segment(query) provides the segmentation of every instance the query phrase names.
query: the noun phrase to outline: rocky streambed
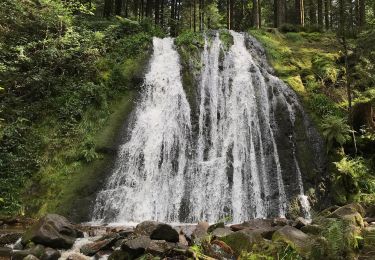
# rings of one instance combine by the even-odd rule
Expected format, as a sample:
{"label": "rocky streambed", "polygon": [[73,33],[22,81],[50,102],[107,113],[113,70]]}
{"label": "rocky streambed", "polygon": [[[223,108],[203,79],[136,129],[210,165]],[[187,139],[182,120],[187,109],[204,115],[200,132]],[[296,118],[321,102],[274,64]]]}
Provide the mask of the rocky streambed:
{"label": "rocky streambed", "polygon": [[163,223],[152,221],[145,221],[134,227],[118,226],[114,227],[108,226],[74,225],[64,217],[54,214],[49,214],[36,221],[29,219],[6,219],[0,220],[0,259],[31,260],[44,260],[67,259],[73,260],[96,259],[109,259],[113,260],[132,259],[271,259],[375,259],[375,207],[371,207],[366,210],[359,204],[353,203],[341,207],[335,206],[327,209],[317,214],[309,221],[300,217],[292,220],[282,218],[264,219],[253,219],[240,224],[226,225],[223,221],[210,226],[206,221],[193,225],[173,226]]}

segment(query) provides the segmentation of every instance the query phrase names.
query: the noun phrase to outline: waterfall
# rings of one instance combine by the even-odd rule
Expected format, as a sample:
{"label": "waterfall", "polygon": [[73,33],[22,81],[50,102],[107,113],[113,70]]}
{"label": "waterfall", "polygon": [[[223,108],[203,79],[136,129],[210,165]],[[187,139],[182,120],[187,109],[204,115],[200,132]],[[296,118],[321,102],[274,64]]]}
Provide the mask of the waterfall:
{"label": "waterfall", "polygon": [[302,118],[304,128],[308,131],[309,125],[294,93],[279,79],[273,75],[253,40],[250,49],[245,35],[231,31],[233,45],[226,51],[218,33],[212,37],[206,37],[202,58],[203,66],[197,86],[197,105],[198,131],[193,133],[191,126],[191,111],[183,87],[179,57],[171,38],[153,39],[154,51],[148,72],[145,76],[143,97],[137,106],[134,122],[131,126],[128,140],[120,146],[116,164],[105,188],[97,195],[93,219],[116,222],[138,222],[151,219],[166,222],[194,222],[202,220],[213,222],[226,217],[232,218],[232,222],[237,223],[253,218],[263,218],[286,215],[288,202],[293,198],[299,199],[304,215],[309,218],[309,206],[307,198],[304,194],[302,175],[298,159],[297,138],[301,139],[295,131],[297,118]]}
{"label": "waterfall", "polygon": [[114,171],[105,189],[98,194],[94,214],[96,218],[104,218],[114,221],[121,221],[134,222],[147,219],[153,219],[163,221],[172,221],[178,219],[179,209],[183,193],[184,173],[187,168],[190,132],[190,108],[181,83],[180,66],[178,54],[173,46],[173,39],[169,38],[161,39],[153,38],[154,51],[149,70],[145,77],[143,98],[140,102],[137,109],[129,140],[121,146]]}

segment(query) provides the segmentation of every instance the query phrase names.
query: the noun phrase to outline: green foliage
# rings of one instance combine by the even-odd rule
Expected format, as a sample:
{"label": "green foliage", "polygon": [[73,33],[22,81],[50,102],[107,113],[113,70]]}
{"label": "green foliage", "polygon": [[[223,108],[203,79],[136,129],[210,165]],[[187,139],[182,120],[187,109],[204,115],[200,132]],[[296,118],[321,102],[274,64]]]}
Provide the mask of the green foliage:
{"label": "green foliage", "polygon": [[338,162],[333,163],[336,165],[338,172],[342,175],[337,178],[339,178],[342,176],[347,176],[353,179],[358,179],[362,177],[366,174],[367,170],[367,169],[362,158],[348,159],[350,158],[345,157]]}
{"label": "green foliage", "polygon": [[289,245],[288,246],[287,245],[281,253],[280,251],[279,258],[281,260],[301,260],[303,259],[294,248]]}
{"label": "green foliage", "polygon": [[[63,195],[69,185],[64,185],[78,170],[84,172],[85,164],[99,161],[103,156],[97,151],[96,132],[103,127],[110,114],[109,108],[114,99],[120,96],[128,95],[128,91],[139,84],[139,75],[149,51],[153,34],[162,35],[158,29],[148,24],[134,22],[127,19],[118,18],[102,21],[91,16],[78,16],[74,14],[92,12],[79,5],[80,1],[19,1],[5,0],[0,3],[0,84],[1,88],[0,97],[0,185],[1,213],[13,213],[23,208],[21,201],[24,195],[25,186],[43,184],[31,195],[26,197],[42,197],[46,200],[62,200]],[[36,200],[29,201],[29,206],[41,206],[45,202]]]}
{"label": "green foliage", "polygon": [[320,55],[315,55],[312,59],[312,70],[316,76],[317,77],[321,80],[323,84],[326,84],[327,82],[331,84],[335,84],[337,82],[339,71],[335,63],[337,58],[333,55],[326,54]]}
{"label": "green foliage", "polygon": [[345,143],[347,141],[350,139],[350,132],[351,130],[349,126],[344,119],[336,116],[331,116],[331,115],[326,117],[323,121],[321,126],[323,133],[324,136],[327,142],[327,151],[330,151],[335,143],[339,144],[342,147]]}
{"label": "green foliage", "polygon": [[195,50],[193,49],[199,48],[203,48],[204,46],[204,38],[202,34],[191,31],[187,31],[182,33],[176,38],[175,43],[178,46],[184,46],[188,49]]}
{"label": "green foliage", "polygon": [[228,50],[233,44],[233,38],[232,36],[228,30],[221,30],[220,32],[220,36],[219,36],[221,41],[223,44],[225,49]]}
{"label": "green foliage", "polygon": [[262,254],[256,253],[243,251],[239,257],[238,256],[238,260],[272,260],[275,258]]}

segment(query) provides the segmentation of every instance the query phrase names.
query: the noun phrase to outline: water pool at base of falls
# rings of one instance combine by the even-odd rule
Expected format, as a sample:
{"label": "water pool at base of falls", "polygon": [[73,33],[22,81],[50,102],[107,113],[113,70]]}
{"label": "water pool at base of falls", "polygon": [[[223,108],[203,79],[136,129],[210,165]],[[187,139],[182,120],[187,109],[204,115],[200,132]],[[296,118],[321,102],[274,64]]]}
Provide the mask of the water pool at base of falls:
{"label": "water pool at base of falls", "polygon": [[[225,218],[237,223],[256,218],[285,217],[288,204],[293,197],[298,199],[304,215],[308,219],[310,209],[309,202],[304,193],[302,174],[297,156],[295,125],[296,117],[303,112],[296,96],[282,81],[271,73],[264,56],[253,38],[244,34],[231,31],[234,43],[227,51],[223,46],[219,34],[206,38],[201,57],[203,66],[197,82],[197,111],[198,131],[192,131],[191,115],[192,111],[182,83],[180,58],[172,38],[153,38],[154,51],[144,81],[142,96],[137,105],[126,141],[120,145],[116,163],[104,189],[98,193],[93,214],[93,223],[137,223],[148,220],[172,223],[195,223],[203,220],[213,223]],[[278,117],[282,114],[283,120]]]}

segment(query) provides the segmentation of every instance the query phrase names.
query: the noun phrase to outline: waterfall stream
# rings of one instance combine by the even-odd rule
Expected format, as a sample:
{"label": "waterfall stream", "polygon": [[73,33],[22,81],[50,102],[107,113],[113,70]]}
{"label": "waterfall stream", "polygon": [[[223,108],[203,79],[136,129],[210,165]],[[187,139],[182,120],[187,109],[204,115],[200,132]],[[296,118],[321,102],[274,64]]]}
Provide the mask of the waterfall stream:
{"label": "waterfall stream", "polygon": [[[115,166],[105,188],[98,194],[92,219],[110,222],[138,222],[150,219],[165,222],[192,222],[203,220],[214,222],[229,216],[235,224],[252,218],[265,218],[273,216],[285,216],[289,199],[298,198],[305,217],[309,217],[309,204],[304,192],[302,174],[298,159],[297,137],[295,131],[296,119],[302,110],[294,93],[279,79],[269,72],[263,57],[257,53],[255,44],[250,50],[244,34],[232,32],[233,44],[228,50],[225,49],[218,33],[212,37],[206,37],[202,58],[203,66],[197,88],[198,98],[198,132],[194,133],[191,126],[191,110],[183,88],[179,56],[171,38],[153,40],[154,51],[148,72],[145,76],[143,97],[138,104],[128,138],[120,147]],[[303,119],[305,129],[307,120]]]}

